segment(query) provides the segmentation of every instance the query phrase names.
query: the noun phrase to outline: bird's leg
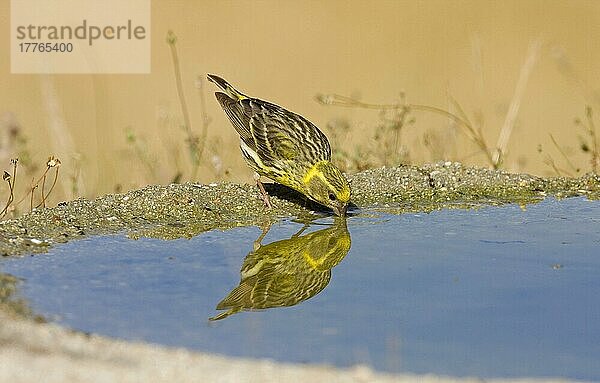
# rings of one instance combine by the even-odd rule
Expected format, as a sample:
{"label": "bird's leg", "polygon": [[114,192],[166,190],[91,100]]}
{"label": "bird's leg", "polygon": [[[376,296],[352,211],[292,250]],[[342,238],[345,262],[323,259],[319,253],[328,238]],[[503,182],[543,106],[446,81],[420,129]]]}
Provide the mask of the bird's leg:
{"label": "bird's leg", "polygon": [[300,236],[310,225],[309,223],[305,223],[303,227],[296,233],[293,236],[292,234],[292,238],[295,238]]}
{"label": "bird's leg", "polygon": [[253,249],[256,251],[262,246],[262,241],[264,238],[268,233],[271,227],[271,222],[267,222],[269,223],[263,223],[261,226],[262,232],[260,236],[254,241]]}
{"label": "bird's leg", "polygon": [[270,209],[272,206],[270,202],[269,196],[266,191],[260,179],[261,176],[257,173],[254,173],[254,178],[256,182],[262,197],[262,199],[266,207]]}

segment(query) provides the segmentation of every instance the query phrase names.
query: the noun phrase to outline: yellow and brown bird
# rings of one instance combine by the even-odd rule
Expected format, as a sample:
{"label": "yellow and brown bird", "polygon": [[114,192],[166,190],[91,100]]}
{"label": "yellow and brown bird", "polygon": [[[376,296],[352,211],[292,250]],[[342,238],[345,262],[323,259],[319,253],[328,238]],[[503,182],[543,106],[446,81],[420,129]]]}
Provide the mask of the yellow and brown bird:
{"label": "yellow and brown bird", "polygon": [[257,182],[266,204],[270,206],[268,197],[260,180],[261,175],[298,191],[312,200],[330,208],[338,215],[345,216],[351,195],[350,185],[342,173],[331,161],[331,149],[328,139],[316,126],[306,119],[275,104],[245,95],[237,90],[226,81],[218,76],[209,74],[207,79],[215,84],[224,92],[215,92],[216,97],[240,137],[240,147],[247,164],[259,175]]}
{"label": "yellow and brown bird", "polygon": [[293,306],[318,294],[329,284],[333,267],[339,264],[349,252],[351,245],[351,238],[344,218],[338,218],[331,227],[307,234],[301,235],[306,226],[290,238],[263,245],[260,243],[268,231],[264,231],[255,243],[255,249],[246,256],[240,271],[241,279],[239,283],[217,306],[217,310],[227,310],[209,319],[219,320],[241,311],[263,310],[276,307]]}

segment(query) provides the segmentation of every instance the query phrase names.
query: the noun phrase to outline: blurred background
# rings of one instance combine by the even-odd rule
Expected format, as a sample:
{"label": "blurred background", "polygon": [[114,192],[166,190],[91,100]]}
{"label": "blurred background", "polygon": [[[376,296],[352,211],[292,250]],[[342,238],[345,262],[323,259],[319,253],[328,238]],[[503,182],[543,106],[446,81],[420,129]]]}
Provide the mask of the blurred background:
{"label": "blurred background", "polygon": [[[304,116],[321,128],[331,139],[336,163],[348,173],[381,165],[416,164],[446,160],[537,175],[577,176],[600,168],[595,123],[600,124],[600,82],[600,1],[445,1],[236,1],[152,0],[152,73],[148,75],[10,75],[10,55],[0,56],[0,171],[6,170],[14,183],[13,215],[41,204],[52,205],[64,200],[122,191],[152,183],[233,181],[250,183],[252,174],[241,158],[236,134],[214,98],[215,85],[205,82],[206,73],[218,74],[249,95],[272,101]],[[9,53],[10,1],[0,1],[0,49]],[[0,185],[0,209],[10,195],[10,178]],[[60,168],[47,161],[51,155],[60,160]],[[10,159],[19,158],[16,178]],[[180,70],[181,86],[179,93],[176,72]],[[182,98],[188,106],[187,118],[182,106]],[[30,194],[37,181],[33,200]]]}

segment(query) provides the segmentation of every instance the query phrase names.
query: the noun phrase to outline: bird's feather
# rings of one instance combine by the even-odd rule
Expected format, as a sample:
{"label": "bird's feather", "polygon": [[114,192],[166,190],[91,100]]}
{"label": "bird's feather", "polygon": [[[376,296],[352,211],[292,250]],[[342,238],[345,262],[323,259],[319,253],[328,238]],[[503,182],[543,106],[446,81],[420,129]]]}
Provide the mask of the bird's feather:
{"label": "bird's feather", "polygon": [[[262,162],[268,165],[276,165],[276,161],[296,159],[313,163],[323,160],[329,160],[331,156],[331,150],[327,138],[316,126],[302,116],[288,111],[275,104],[254,98],[246,98],[238,100],[229,97],[226,93],[217,92],[215,96],[243,142],[253,150],[260,154]],[[308,147],[312,150],[299,150],[300,147]]]}

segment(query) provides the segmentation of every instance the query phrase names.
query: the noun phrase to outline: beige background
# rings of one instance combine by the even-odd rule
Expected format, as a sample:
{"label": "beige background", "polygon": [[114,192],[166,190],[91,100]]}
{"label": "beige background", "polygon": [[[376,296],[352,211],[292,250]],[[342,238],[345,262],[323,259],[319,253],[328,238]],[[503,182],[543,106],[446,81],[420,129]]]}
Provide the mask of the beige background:
{"label": "beige background", "polygon": [[[365,101],[376,103],[394,103],[403,91],[409,102],[450,109],[449,94],[457,100],[471,118],[478,113],[484,117],[483,135],[491,146],[495,145],[531,43],[541,41],[540,55],[526,84],[504,166],[506,170],[545,174],[554,174],[544,160],[549,156],[561,167],[567,169],[567,164],[548,136],[552,134],[575,165],[589,171],[589,162],[577,147],[583,131],[574,125],[574,118],[583,116],[587,104],[600,113],[600,1],[237,1],[153,0],[152,5],[152,73],[148,75],[10,75],[10,55],[0,55],[0,129],[16,125],[27,139],[26,147],[33,162],[42,167],[50,154],[62,159],[59,194],[53,196],[55,202],[78,195],[91,196],[152,183],[168,183],[179,170],[188,181],[190,172],[169,47],[165,40],[169,28],[176,33],[184,87],[194,131],[200,133],[202,121],[196,77],[211,73],[220,74],[248,94],[273,101],[303,115],[321,127],[335,119],[349,119],[352,129],[344,147],[351,149],[356,145],[370,145],[379,117],[377,112],[322,106],[313,100],[317,92],[359,96]],[[413,163],[444,159],[457,160],[476,165],[487,165],[483,155],[443,118],[415,112],[416,123],[403,132],[401,140]],[[233,129],[213,98],[213,84],[204,84],[209,124],[207,147],[197,180],[204,182],[220,179],[251,181],[251,174],[242,161]],[[0,1],[0,50],[9,52],[10,1]],[[10,169],[8,160],[18,148],[4,146],[0,148],[0,169]],[[423,147],[423,135],[428,132],[438,139],[435,154]],[[135,145],[126,141],[127,130],[136,137]],[[5,199],[6,187],[3,183],[0,198]],[[31,180],[22,177],[23,186]]]}
{"label": "beige background", "polygon": [[[97,73],[150,73],[150,0],[43,0],[11,0],[11,73],[46,73],[50,74]],[[21,43],[49,43],[53,45],[57,43],[70,43],[73,49],[67,53],[50,53],[33,52],[33,47],[29,46],[29,51],[22,52]],[[67,38],[63,40],[53,39],[51,27],[55,28],[54,33],[60,36],[64,33]],[[24,27],[25,39],[19,39],[16,27]],[[134,37],[134,31],[137,27],[143,31],[138,39]],[[73,35],[69,40],[69,32],[63,30],[64,25],[70,27]],[[113,32],[106,35],[102,33],[108,26]],[[115,57],[127,57],[127,60],[115,60]],[[130,24],[130,29],[119,29]]]}

